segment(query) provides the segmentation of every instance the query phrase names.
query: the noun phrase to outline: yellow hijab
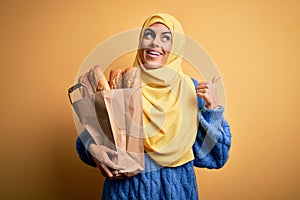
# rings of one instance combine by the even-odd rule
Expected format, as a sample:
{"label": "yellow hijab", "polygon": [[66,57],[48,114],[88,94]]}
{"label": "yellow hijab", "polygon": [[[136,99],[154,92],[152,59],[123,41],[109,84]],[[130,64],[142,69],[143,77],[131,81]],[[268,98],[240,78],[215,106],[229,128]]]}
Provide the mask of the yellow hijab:
{"label": "yellow hijab", "polygon": [[140,37],[140,42],[145,29],[155,23],[161,23],[168,27],[172,34],[172,49],[167,61],[163,67],[156,69],[147,70],[143,65],[141,55],[141,50],[138,50],[133,66],[140,67],[141,71],[141,81],[143,100],[143,117],[145,137],[144,143],[146,152],[159,164],[163,166],[175,167],[186,163],[194,159],[192,150],[192,146],[195,140],[197,132],[197,110],[196,93],[191,78],[184,74],[181,66],[184,42],[185,42],[183,29],[180,23],[173,17],[167,14],[159,13],[147,18],[143,25]]}

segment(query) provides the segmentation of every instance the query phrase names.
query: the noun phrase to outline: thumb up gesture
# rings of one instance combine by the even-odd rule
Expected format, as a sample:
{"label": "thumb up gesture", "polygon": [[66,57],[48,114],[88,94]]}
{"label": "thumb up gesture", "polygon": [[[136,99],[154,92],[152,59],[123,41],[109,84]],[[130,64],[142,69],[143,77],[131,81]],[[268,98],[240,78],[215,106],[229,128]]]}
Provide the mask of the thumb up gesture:
{"label": "thumb up gesture", "polygon": [[220,75],[217,75],[213,77],[211,82],[200,82],[197,87],[197,96],[201,97],[204,101],[205,102],[205,106],[209,109],[213,109],[217,107],[219,105],[219,101],[217,96],[217,92],[216,85],[217,81],[221,78]]}

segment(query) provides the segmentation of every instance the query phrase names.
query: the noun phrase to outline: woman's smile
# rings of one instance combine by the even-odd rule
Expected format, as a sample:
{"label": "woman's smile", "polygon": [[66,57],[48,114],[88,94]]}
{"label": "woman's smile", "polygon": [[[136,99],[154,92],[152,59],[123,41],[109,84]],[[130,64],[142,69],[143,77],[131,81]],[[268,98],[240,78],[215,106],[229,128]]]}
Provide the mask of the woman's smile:
{"label": "woman's smile", "polygon": [[156,58],[163,55],[164,54],[156,50],[150,49],[146,51],[148,56],[154,58]]}

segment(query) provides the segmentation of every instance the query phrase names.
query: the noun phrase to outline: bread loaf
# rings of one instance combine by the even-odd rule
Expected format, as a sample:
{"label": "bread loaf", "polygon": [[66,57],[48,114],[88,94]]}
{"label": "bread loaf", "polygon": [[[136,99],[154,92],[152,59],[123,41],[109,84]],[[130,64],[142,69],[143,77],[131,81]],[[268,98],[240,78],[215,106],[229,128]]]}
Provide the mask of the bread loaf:
{"label": "bread loaf", "polygon": [[136,88],[140,87],[140,71],[138,68],[134,67],[129,67],[124,70],[118,69],[113,69],[110,71],[110,75],[109,84],[111,89],[128,88]]}
{"label": "bread loaf", "polygon": [[88,74],[88,78],[92,86],[94,92],[102,91],[103,90],[109,90],[110,88],[108,84],[107,80],[104,75],[102,71],[100,66],[98,65],[96,65],[90,70]]}
{"label": "bread loaf", "polygon": [[128,67],[130,68],[126,68],[125,73],[123,76],[123,88],[136,88],[140,87],[140,69],[136,67]]}
{"label": "bread loaf", "polygon": [[[112,69],[110,72],[109,78],[109,82],[108,82],[99,65],[96,65],[87,72],[79,77],[78,82],[82,83],[86,85],[90,94],[98,92],[104,90],[116,89],[125,88],[136,88],[140,87],[140,72],[139,68],[133,67],[126,68],[125,70],[119,69]],[[85,97],[85,92],[82,87],[81,89],[80,87],[80,91],[83,97],[84,95]]]}
{"label": "bread loaf", "polygon": [[122,88],[123,86],[123,75],[124,71],[121,69],[112,69],[110,72],[109,85],[111,89],[115,89]]}
{"label": "bread loaf", "polygon": [[[86,85],[90,94],[100,91],[105,90],[110,90],[110,88],[106,78],[105,77],[99,65],[96,65],[87,72],[79,77],[78,82]],[[80,91],[83,97],[84,95],[85,97],[85,93],[83,89],[81,87]]]}

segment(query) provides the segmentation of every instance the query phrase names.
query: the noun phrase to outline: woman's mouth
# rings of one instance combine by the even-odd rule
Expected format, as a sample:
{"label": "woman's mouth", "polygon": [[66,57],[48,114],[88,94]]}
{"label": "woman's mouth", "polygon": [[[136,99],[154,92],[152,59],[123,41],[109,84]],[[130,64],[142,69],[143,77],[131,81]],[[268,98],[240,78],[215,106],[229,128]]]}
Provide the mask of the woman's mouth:
{"label": "woman's mouth", "polygon": [[155,58],[160,56],[163,55],[162,53],[157,51],[151,50],[147,50],[146,52],[149,57],[151,57]]}

